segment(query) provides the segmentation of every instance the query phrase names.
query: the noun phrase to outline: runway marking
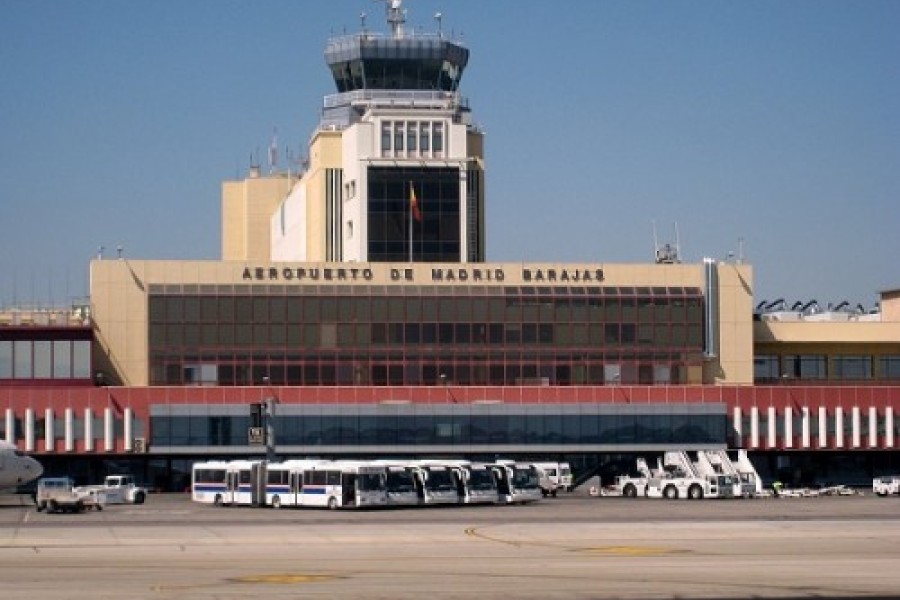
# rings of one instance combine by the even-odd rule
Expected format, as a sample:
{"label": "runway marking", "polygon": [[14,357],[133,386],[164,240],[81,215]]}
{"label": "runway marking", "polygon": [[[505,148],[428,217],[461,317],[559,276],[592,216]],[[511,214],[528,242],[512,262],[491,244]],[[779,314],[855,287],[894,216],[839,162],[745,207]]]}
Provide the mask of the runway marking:
{"label": "runway marking", "polygon": [[669,554],[686,553],[686,550],[674,548],[646,546],[622,546],[588,547],[546,542],[511,540],[485,534],[477,527],[469,527],[464,530],[466,535],[487,541],[518,547],[528,546],[554,548],[576,552],[581,552],[611,556],[657,556]]}
{"label": "runway marking", "polygon": [[582,548],[581,551],[596,554],[626,556],[657,556],[670,554],[683,553],[687,551],[673,548],[642,546],[609,546],[605,547]]}
{"label": "runway marking", "polygon": [[340,578],[334,575],[314,574],[298,574],[282,573],[280,574],[274,574],[252,575],[233,578],[229,579],[229,581],[241,583],[289,584],[310,583],[328,581]]}

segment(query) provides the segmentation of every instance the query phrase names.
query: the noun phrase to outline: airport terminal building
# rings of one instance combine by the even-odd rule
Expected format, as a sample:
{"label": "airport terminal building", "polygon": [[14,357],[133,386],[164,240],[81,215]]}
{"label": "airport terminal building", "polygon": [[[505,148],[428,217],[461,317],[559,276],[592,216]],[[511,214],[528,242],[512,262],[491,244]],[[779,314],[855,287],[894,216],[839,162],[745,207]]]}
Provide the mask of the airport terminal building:
{"label": "airport terminal building", "polygon": [[900,407],[900,290],[884,290],[877,314],[844,304],[828,307],[755,301],[752,266],[740,261],[681,263],[675,248],[662,248],[650,263],[486,263],[484,133],[471,121],[468,101],[458,92],[469,49],[441,34],[409,33],[397,2],[387,6],[390,34],[363,33],[331,39],[324,53],[338,92],[325,97],[320,124],[310,139],[308,160],[300,172],[250,170],[246,178],[222,183],[222,261],[168,261],[97,258],[90,265],[90,305],[62,311],[0,310],[0,436],[37,455],[46,466],[88,478],[111,468],[129,469],[160,489],[180,489],[193,460],[265,454],[253,408],[263,403],[271,414],[275,449],[282,456],[370,456],[565,457],[584,473],[623,456],[674,449],[747,448],[763,476],[816,481],[860,482],[900,467],[897,412]]}

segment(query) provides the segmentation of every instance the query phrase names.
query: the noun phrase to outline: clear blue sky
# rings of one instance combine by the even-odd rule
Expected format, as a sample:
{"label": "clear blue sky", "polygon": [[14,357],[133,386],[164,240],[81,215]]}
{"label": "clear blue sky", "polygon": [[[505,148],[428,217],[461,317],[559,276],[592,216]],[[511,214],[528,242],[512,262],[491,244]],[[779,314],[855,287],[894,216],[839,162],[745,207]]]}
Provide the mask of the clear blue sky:
{"label": "clear blue sky", "polygon": [[[472,53],[461,87],[486,134],[489,261],[651,262],[654,220],[662,240],[671,241],[676,221],[685,261],[724,257],[740,248],[755,270],[756,298],[874,304],[879,290],[900,287],[900,1],[734,1],[706,0],[553,2],[462,0],[407,0],[408,26],[435,30],[434,12],[443,12],[443,30],[460,34]],[[322,96],[335,91],[322,56],[329,35],[359,29],[359,12],[366,11],[370,28],[385,31],[383,5],[367,0],[193,0],[189,2],[3,0],[0,15],[0,304],[60,304],[87,292],[87,263],[101,244],[112,257],[120,244],[131,258],[216,259],[220,253],[220,182],[245,175],[252,152],[264,155],[276,127],[282,155],[302,152],[317,122]]]}

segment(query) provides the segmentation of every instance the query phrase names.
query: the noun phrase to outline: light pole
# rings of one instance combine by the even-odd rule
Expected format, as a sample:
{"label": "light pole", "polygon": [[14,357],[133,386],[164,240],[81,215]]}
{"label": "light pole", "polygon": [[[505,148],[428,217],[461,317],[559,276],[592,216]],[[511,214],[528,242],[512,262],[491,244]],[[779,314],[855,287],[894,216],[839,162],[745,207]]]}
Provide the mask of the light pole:
{"label": "light pole", "polygon": [[263,403],[264,407],[265,433],[266,459],[268,463],[274,462],[276,458],[275,425],[276,406],[279,402],[269,384],[269,377],[265,376],[263,379],[265,385],[268,389],[269,393],[264,399]]}

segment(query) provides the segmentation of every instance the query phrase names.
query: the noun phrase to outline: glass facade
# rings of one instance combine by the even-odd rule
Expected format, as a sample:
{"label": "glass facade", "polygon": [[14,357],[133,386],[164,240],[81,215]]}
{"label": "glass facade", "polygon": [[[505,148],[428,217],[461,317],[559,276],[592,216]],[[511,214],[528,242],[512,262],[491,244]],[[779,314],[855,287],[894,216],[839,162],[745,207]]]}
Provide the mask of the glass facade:
{"label": "glass facade", "polygon": [[555,287],[529,286],[404,286],[318,285],[295,286],[238,285],[224,286],[199,286],[152,286],[149,297],[150,385],[258,385],[268,378],[273,385],[433,385],[446,382],[462,385],[564,385],[700,383],[688,377],[702,366],[703,296],[699,288],[665,287],[644,288],[587,286]]}
{"label": "glass facade", "polygon": [[[460,173],[458,168],[428,167],[416,168],[368,167],[368,260],[372,262],[459,262],[461,258],[460,215]],[[401,129],[394,139],[402,144],[403,136]],[[412,194],[414,194],[419,212],[413,211]]]}
{"label": "glass facade", "polygon": [[[498,405],[449,408],[424,405],[366,407],[358,405],[307,405],[290,407],[291,414],[279,414],[276,421],[276,439],[278,446],[339,447],[348,451],[361,447],[408,447],[449,446],[486,448],[505,445],[538,446],[612,445],[617,446],[692,444],[725,445],[728,424],[724,405],[680,406],[665,405],[621,408],[580,405],[562,405],[531,407]],[[246,414],[212,415],[221,406],[192,407],[189,414],[156,414],[151,416],[152,446],[158,448],[162,446],[246,446],[248,441],[249,409],[237,407]]]}
{"label": "glass facade", "polygon": [[45,330],[29,330],[25,332],[16,332],[15,336],[20,339],[0,339],[0,380],[68,380],[79,379],[88,380],[92,379],[91,344],[92,333],[88,330],[68,331],[65,335],[82,339],[64,339],[62,334]]}

